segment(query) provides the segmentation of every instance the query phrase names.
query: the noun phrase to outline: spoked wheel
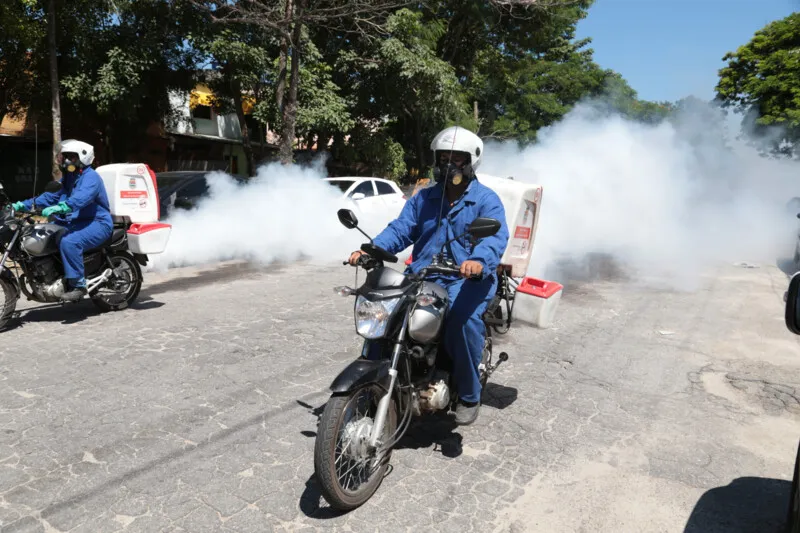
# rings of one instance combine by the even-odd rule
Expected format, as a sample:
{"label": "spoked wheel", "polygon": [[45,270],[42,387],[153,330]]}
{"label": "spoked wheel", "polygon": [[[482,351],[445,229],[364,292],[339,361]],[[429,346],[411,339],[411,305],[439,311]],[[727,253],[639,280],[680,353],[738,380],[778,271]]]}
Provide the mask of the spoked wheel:
{"label": "spoked wheel", "polygon": [[503,305],[503,300],[496,296],[498,300],[491,313],[491,318],[492,318],[501,322],[501,324],[493,324],[492,328],[496,333],[501,335],[506,333],[510,330],[507,312],[504,312]]}
{"label": "spoked wheel", "polygon": [[[368,452],[368,442],[378,404],[386,390],[376,384],[371,384],[356,390],[347,395],[337,395],[330,398],[320,418],[314,453],[315,473],[325,500],[336,510],[348,511],[363,505],[378,489],[385,475],[391,454],[391,449],[379,456]],[[387,443],[397,427],[397,416],[395,403],[392,399],[383,429],[382,442]]]}
{"label": "spoked wheel", "polygon": [[0,278],[0,330],[5,327],[13,315],[15,310],[18,298],[17,291],[9,280]]}
{"label": "spoked wheel", "polygon": [[109,257],[113,267],[112,277],[91,296],[92,301],[103,311],[117,311],[127,308],[136,298],[140,291],[142,283],[142,275],[141,270],[137,262],[130,254],[123,252],[116,252]]}
{"label": "spoked wheel", "polygon": [[491,329],[486,327],[486,334],[482,358],[479,368],[479,379],[482,389],[485,388],[488,380],[488,376],[487,369],[491,368],[492,360],[492,344]]}

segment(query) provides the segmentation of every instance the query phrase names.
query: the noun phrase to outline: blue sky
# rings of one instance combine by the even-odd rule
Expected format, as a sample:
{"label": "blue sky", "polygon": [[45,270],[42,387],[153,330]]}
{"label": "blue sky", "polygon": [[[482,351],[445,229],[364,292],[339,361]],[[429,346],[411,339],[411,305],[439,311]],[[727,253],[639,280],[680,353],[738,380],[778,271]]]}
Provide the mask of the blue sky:
{"label": "blue sky", "polygon": [[622,74],[641,99],[659,101],[675,101],[690,94],[708,100],[714,97],[714,88],[718,80],[718,70],[724,66],[722,58],[725,54],[748,42],[755,32],[767,24],[800,10],[800,0],[596,0],[587,17],[577,25],[577,38],[591,37],[595,60],[602,68],[610,68]]}

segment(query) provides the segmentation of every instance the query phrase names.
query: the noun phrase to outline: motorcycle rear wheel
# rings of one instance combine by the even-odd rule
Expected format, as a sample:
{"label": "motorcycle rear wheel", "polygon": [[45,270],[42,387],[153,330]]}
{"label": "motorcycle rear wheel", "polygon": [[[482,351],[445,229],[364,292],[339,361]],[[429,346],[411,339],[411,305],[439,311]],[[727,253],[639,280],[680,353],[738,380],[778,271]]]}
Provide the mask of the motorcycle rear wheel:
{"label": "motorcycle rear wheel", "polygon": [[[92,302],[103,312],[117,311],[125,309],[138,297],[143,281],[143,277],[139,265],[132,255],[126,252],[116,251],[109,258],[116,272],[125,273],[120,277],[115,273],[109,281],[95,293],[91,297]],[[110,292],[104,295],[99,292],[106,288],[110,288]]]}
{"label": "motorcycle rear wheel", "polygon": [[[385,393],[385,389],[376,384],[370,384],[343,395],[333,395],[328,401],[320,418],[315,443],[314,458],[315,476],[320,486],[322,495],[332,508],[342,511],[349,511],[361,506],[377,491],[386,473],[392,450],[387,451],[383,456],[360,461],[348,452],[359,435],[368,435],[379,400]],[[392,399],[383,429],[382,441],[386,443],[396,430],[397,422],[396,402]],[[372,396],[367,402],[368,411],[365,417],[355,421],[347,422],[346,417],[352,406],[356,406],[356,415],[362,410],[356,405],[364,393]],[[366,463],[361,466],[367,476],[356,486],[351,489],[350,482],[353,476],[347,477],[352,470],[359,466],[359,462]],[[349,439],[345,442],[346,432],[350,432]]]}

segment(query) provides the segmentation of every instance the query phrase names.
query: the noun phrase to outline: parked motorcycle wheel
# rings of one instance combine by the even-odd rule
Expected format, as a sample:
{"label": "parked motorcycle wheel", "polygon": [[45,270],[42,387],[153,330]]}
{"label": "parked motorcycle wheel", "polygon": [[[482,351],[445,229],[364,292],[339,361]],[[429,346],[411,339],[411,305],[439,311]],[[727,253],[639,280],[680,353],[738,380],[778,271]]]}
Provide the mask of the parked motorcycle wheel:
{"label": "parked motorcycle wheel", "polygon": [[486,335],[480,368],[479,379],[482,389],[485,388],[488,381],[488,375],[486,371],[492,364],[492,336],[490,328],[486,328]]}
{"label": "parked motorcycle wheel", "polygon": [[0,278],[0,302],[2,302],[2,307],[0,310],[0,330],[5,327],[11,318],[15,310],[18,298],[17,291],[9,280]]}
{"label": "parked motorcycle wheel", "polygon": [[[333,508],[342,511],[349,511],[363,505],[378,489],[385,475],[391,455],[391,449],[379,457],[368,457],[366,446],[379,400],[385,393],[385,389],[376,384],[371,384],[352,391],[345,395],[335,395],[330,398],[320,418],[315,443],[314,457],[315,475],[320,486],[322,495]],[[390,404],[382,437],[382,442],[387,442],[395,431],[397,423],[396,403],[393,398]],[[356,416],[352,419],[347,418],[354,411]]]}
{"label": "parked motorcycle wheel", "polygon": [[[91,296],[92,302],[100,309],[105,312],[122,310],[128,307],[137,297],[140,291],[143,279],[139,265],[133,256],[129,252],[117,251],[109,257],[115,271],[111,278]],[[101,292],[107,290],[109,292]]]}

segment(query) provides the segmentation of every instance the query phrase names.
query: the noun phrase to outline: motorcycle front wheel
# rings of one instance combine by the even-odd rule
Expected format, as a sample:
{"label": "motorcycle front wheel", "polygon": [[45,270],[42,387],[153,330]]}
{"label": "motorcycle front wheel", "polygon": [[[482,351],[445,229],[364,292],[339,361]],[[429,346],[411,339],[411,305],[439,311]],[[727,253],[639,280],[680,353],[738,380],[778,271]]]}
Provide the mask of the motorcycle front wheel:
{"label": "motorcycle front wheel", "polygon": [[12,283],[6,279],[0,278],[0,305],[2,306],[0,309],[0,330],[2,330],[7,324],[15,311],[18,298],[18,293]]}
{"label": "motorcycle front wheel", "polygon": [[[385,476],[391,454],[391,449],[381,455],[375,456],[369,453],[367,445],[379,401],[386,392],[384,388],[376,384],[370,384],[343,395],[331,396],[320,418],[315,444],[314,456],[315,476],[320,486],[322,495],[333,508],[342,511],[349,511],[363,505],[376,492]],[[392,398],[382,433],[382,442],[388,442],[397,427],[396,403]]]}

